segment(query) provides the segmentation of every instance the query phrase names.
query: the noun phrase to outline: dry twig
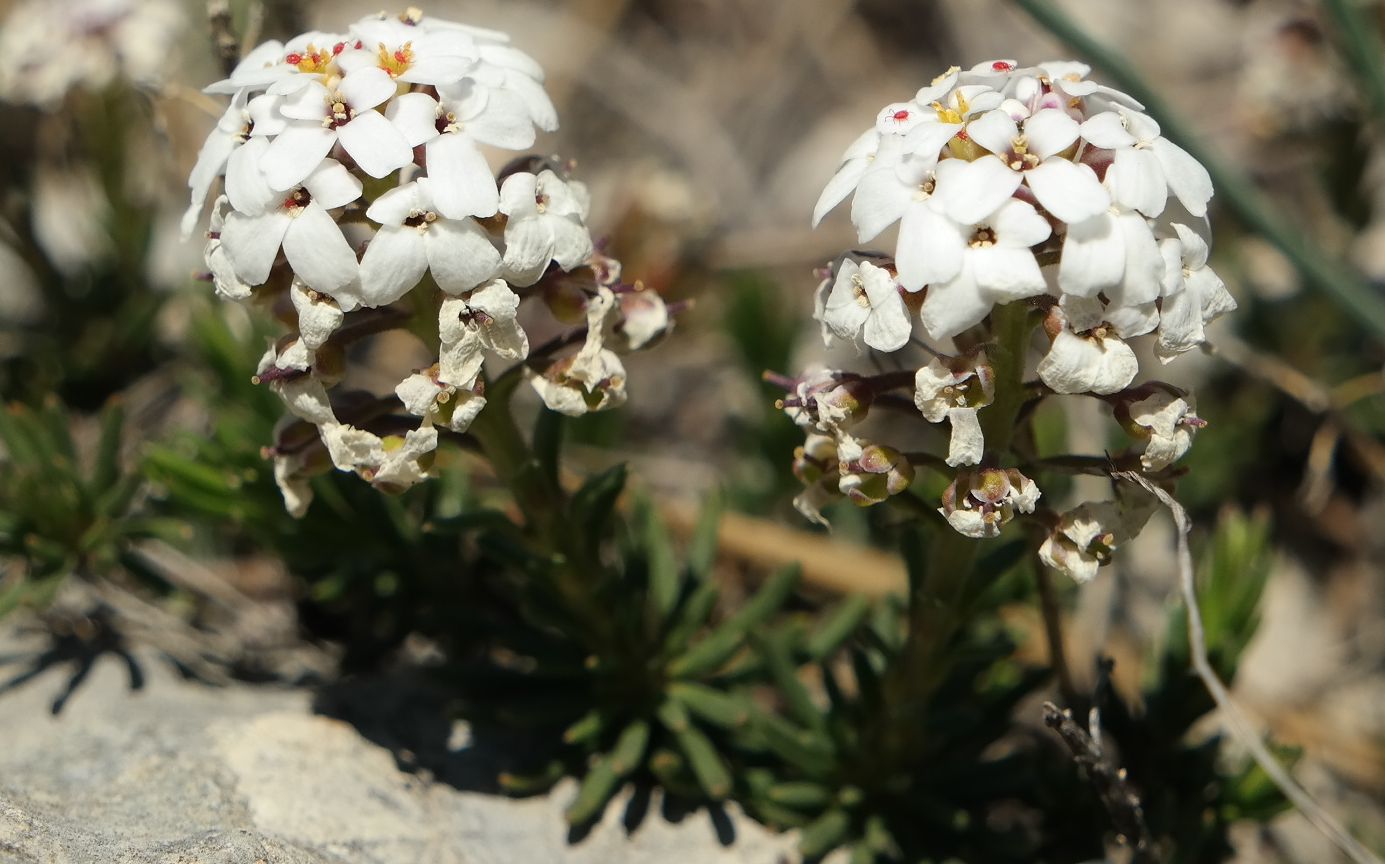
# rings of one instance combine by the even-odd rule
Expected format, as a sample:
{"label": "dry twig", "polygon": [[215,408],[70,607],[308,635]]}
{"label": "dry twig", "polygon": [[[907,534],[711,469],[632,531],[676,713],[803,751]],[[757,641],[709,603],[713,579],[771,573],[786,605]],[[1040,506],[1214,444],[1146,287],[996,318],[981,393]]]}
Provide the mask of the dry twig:
{"label": "dry twig", "polygon": [[1336,819],[1290,776],[1287,770],[1278,762],[1242,712],[1214,670],[1207,655],[1205,634],[1196,592],[1193,562],[1188,538],[1192,524],[1186,510],[1167,492],[1136,472],[1116,472],[1111,476],[1137,485],[1156,497],[1171,514],[1175,523],[1180,584],[1186,607],[1191,659],[1196,672],[1216,704],[1230,733],[1250,754],[1292,804],[1341,851],[1357,864],[1385,864],[1344,829]]}

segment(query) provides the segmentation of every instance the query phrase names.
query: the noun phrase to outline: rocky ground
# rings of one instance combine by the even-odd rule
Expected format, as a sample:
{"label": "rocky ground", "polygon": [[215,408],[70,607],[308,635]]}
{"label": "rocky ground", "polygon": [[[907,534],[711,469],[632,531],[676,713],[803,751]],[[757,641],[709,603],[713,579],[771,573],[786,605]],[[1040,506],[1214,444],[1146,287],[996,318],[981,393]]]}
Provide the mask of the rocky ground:
{"label": "rocky ground", "polygon": [[[793,838],[773,835],[736,812],[670,814],[654,796],[627,790],[589,835],[570,839],[562,812],[575,787],[565,782],[547,796],[518,800],[484,792],[488,755],[469,741],[465,728],[447,727],[440,714],[404,710],[398,683],[337,686],[328,692],[237,684],[215,688],[185,680],[159,658],[136,651],[129,660],[103,654],[68,697],[74,667],[58,664],[11,686],[45,649],[44,637],[15,635],[12,628],[0,644],[0,864],[499,864],[503,862],[566,862],[677,861],[683,864],[780,861],[793,847]],[[401,745],[433,735],[418,754]]]}

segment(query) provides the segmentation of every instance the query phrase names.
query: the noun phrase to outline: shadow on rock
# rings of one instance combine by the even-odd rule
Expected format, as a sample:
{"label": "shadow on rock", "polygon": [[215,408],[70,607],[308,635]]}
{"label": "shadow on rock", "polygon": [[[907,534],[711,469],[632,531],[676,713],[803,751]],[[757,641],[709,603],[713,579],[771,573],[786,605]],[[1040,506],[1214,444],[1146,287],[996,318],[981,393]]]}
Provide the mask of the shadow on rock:
{"label": "shadow on rock", "polygon": [[143,690],[146,676],[122,635],[115,629],[106,610],[98,608],[87,614],[75,615],[67,614],[46,616],[43,629],[50,643],[44,650],[0,656],[0,666],[28,665],[0,684],[0,697],[21,687],[57,667],[68,667],[70,675],[64,688],[49,708],[57,716],[89,676],[98,659],[107,653],[116,656],[127,666],[130,691]]}

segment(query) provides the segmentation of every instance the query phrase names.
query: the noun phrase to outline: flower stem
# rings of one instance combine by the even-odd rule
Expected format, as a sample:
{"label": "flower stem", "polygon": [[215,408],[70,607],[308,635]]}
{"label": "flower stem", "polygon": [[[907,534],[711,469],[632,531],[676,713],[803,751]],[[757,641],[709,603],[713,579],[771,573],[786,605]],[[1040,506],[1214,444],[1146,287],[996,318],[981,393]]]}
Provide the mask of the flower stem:
{"label": "flower stem", "polygon": [[486,408],[480,412],[468,430],[486,456],[496,474],[511,492],[540,554],[548,558],[551,565],[545,569],[581,631],[580,637],[594,653],[609,642],[609,612],[601,606],[593,590],[601,579],[600,563],[592,554],[567,513],[567,496],[555,477],[544,470],[515,421],[510,409],[511,398],[519,380],[517,376],[488,388]]}
{"label": "flower stem", "polygon": [[[908,631],[905,643],[886,675],[873,747],[883,766],[907,763],[914,748],[922,744],[918,723],[932,694],[946,676],[945,649],[966,622],[963,615],[969,578],[978,552],[978,542],[942,526],[936,533],[926,561],[910,567]],[[1008,451],[1025,395],[1023,377],[1026,348],[1032,325],[1029,305],[1017,301],[995,309],[991,317],[991,341],[987,347],[996,382],[994,402],[979,413],[989,451],[1000,456]]]}

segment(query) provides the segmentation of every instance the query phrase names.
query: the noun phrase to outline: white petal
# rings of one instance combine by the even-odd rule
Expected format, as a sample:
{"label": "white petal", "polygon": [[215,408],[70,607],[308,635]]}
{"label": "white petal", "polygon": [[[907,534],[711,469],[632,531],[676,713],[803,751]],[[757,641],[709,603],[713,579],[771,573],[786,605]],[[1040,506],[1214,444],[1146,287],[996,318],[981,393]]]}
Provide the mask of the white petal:
{"label": "white petal", "polygon": [[946,413],[951,427],[951,436],[946,464],[953,467],[979,464],[984,452],[984,439],[975,408],[953,408]]}
{"label": "white petal", "polygon": [[366,173],[375,178],[383,177],[412,161],[414,153],[402,133],[382,115],[375,110],[360,112],[349,122],[337,128],[338,138],[346,151]]}
{"label": "white petal", "polygon": [[587,228],[573,219],[559,217],[549,217],[554,244],[552,255],[553,260],[565,271],[570,270],[587,261],[593,250],[593,242]]}
{"label": "white petal", "polygon": [[489,217],[496,213],[499,200],[495,179],[486,160],[469,137],[462,133],[447,133],[426,143],[426,163],[438,212],[450,218],[460,219],[468,216]]}
{"label": "white petal", "polygon": [[1192,349],[1205,340],[1205,334],[1196,296],[1186,290],[1163,300],[1158,327],[1159,334],[1156,349],[1161,359],[1168,359]]}
{"label": "white petal", "polygon": [[891,165],[881,165],[877,162],[860,180],[852,203],[851,220],[857,229],[860,242],[867,242],[900,218],[914,196],[915,188],[901,183]]}
{"label": "white petal", "polygon": [[231,153],[228,160],[225,184],[225,192],[233,208],[242,214],[256,215],[263,212],[279,197],[266,181],[259,164],[270,143],[265,139],[251,139]]}
{"label": "white petal", "polygon": [[1204,216],[1207,211],[1207,204],[1213,194],[1211,179],[1205,168],[1181,147],[1164,138],[1155,138],[1151,144],[1151,148],[1162,166],[1169,188],[1189,212],[1195,216]]}
{"label": "white petal", "polygon": [[1025,180],[1042,206],[1057,218],[1070,224],[1088,219],[1106,210],[1110,203],[1109,195],[1089,166],[1074,163],[1058,157],[1052,157],[1025,173]]}
{"label": "white petal", "polygon": [[1176,233],[1181,249],[1181,259],[1191,271],[1203,268],[1207,264],[1209,250],[1207,241],[1198,233],[1187,226],[1180,223],[1174,223],[1172,226]]}
{"label": "white petal", "polygon": [[1118,284],[1125,270],[1124,236],[1109,213],[1101,213],[1089,219],[1068,226],[1068,232],[1063,244],[1058,275],[1059,286],[1063,292],[1082,297],[1094,297],[1100,292]]}
{"label": "white petal", "polygon": [[982,321],[994,305],[988,299],[982,298],[966,265],[956,278],[946,283],[930,285],[920,312],[923,325],[930,336],[935,339],[950,338]]}
{"label": "white petal", "polygon": [[365,213],[368,218],[382,225],[401,225],[415,210],[424,209],[420,206],[418,180],[384,191],[370,206]]}
{"label": "white petal", "polygon": [[1038,214],[1034,207],[1027,202],[1009,198],[986,222],[995,230],[998,245],[1014,248],[1029,248],[1037,245],[1048,239],[1052,230],[1049,221]]}
{"label": "white petal", "polygon": [[513,150],[521,150],[532,146],[536,136],[526,103],[515,95],[502,90],[494,90],[491,95],[482,114],[466,122],[466,131],[478,141],[495,146]]}
{"label": "white petal", "polygon": [[395,98],[386,108],[386,116],[403,135],[411,147],[419,145],[438,137],[437,123],[439,103],[425,93],[406,93]]}
{"label": "white petal", "polygon": [[1138,372],[1138,362],[1131,348],[1115,338],[1097,339],[1080,337],[1063,328],[1058,334],[1046,355],[1037,367],[1040,379],[1057,393],[1070,394],[1090,392],[1104,395],[1114,393],[1127,387]]}
{"label": "white petal", "polygon": [[301,183],[314,169],[318,167],[337,141],[337,133],[318,124],[293,123],[271,142],[260,161],[260,168],[271,188],[280,191],[289,190]]}
{"label": "white petal", "polygon": [[986,113],[969,123],[966,128],[967,135],[978,144],[993,153],[1000,154],[1010,150],[1019,134],[1019,130],[1013,119],[1003,111],[996,110]]}
{"label": "white petal", "polygon": [[382,227],[371,240],[360,262],[360,292],[362,301],[366,306],[377,307],[394,302],[416,286],[428,267],[425,239],[419,229],[408,226],[387,226]]}
{"label": "white petal", "polygon": [[883,352],[892,352],[904,346],[912,334],[912,324],[910,312],[897,292],[893,300],[874,307],[866,321],[863,333],[863,340],[870,347]]}
{"label": "white petal", "polygon": [[499,192],[499,211],[513,217],[517,215],[536,213],[536,200],[538,189],[538,176],[528,172],[517,172],[506,178]]}
{"label": "white petal", "polygon": [[812,224],[816,228],[825,215],[833,209],[853,191],[870,165],[870,160],[865,157],[848,161],[841,166],[828,183],[821,194],[814,209]]}
{"label": "white petal", "polygon": [[303,180],[303,186],[309,193],[313,201],[328,210],[343,206],[358,199],[363,191],[362,182],[352,174],[340,163],[333,159],[325,159]]}
{"label": "white petal", "polygon": [[337,303],[323,295],[314,295],[299,279],[294,279],[290,291],[290,297],[297,314],[299,338],[302,344],[310,351],[315,351],[330,338],[331,334],[340,326],[344,318],[344,313]]}
{"label": "white petal", "polygon": [[456,220],[440,219],[428,228],[425,247],[429,266],[438,285],[446,292],[457,295],[497,276],[501,266],[501,257],[488,236],[472,219]]}
{"label": "white petal", "polygon": [[534,284],[543,273],[552,255],[554,240],[548,220],[533,218],[513,220],[507,227],[505,234],[505,249],[503,260],[508,279],[515,284],[523,286]]}
{"label": "white petal", "polygon": [[1117,149],[1133,147],[1136,143],[1135,139],[1126,129],[1120,113],[1107,111],[1086,119],[1080,126],[1080,135],[1094,146],[1105,149]]}
{"label": "white petal", "polygon": [[1116,151],[1114,161],[1106,172],[1106,183],[1114,200],[1126,208],[1139,211],[1144,215],[1151,218],[1157,217],[1164,210],[1169,194],[1163,171],[1156,156],[1150,150],[1129,148]]}
{"label": "white petal", "polygon": [[1028,150],[1042,160],[1065,150],[1072,145],[1079,135],[1079,124],[1064,111],[1053,109],[1045,109],[1037,112],[1025,121],[1023,132],[1028,144]]}
{"label": "white petal", "polygon": [[1164,261],[1147,221],[1137,213],[1127,212],[1115,217],[1122,235],[1125,251],[1125,270],[1120,284],[1110,292],[1111,301],[1118,305],[1137,305],[1151,302],[1159,296],[1162,286]]}
{"label": "white petal", "polygon": [[936,195],[941,199],[945,213],[952,219],[964,225],[972,225],[982,222],[1013,194],[1023,180],[1021,174],[1010,169],[996,156],[984,156],[976,160],[945,171],[944,166],[960,160],[945,160],[939,167]]}
{"label": "white petal", "polygon": [[356,256],[332,217],[319,205],[313,203],[305,207],[291,222],[283,239],[284,252],[293,270],[305,284],[317,291],[330,294],[350,283],[357,276],[358,266]]}
{"label": "white petal", "polygon": [[221,236],[221,245],[237,275],[249,285],[263,284],[269,275],[292,218],[282,211],[271,211],[258,216],[249,216],[236,212],[227,213]]}
{"label": "white petal", "polygon": [[1047,286],[1033,253],[1026,249],[1016,249],[994,246],[968,250],[967,256],[978,286],[988,292],[991,299],[1003,302],[1043,294]]}
{"label": "white petal", "polygon": [[342,77],[338,86],[338,91],[350,107],[359,113],[373,108],[396,95],[397,86],[388,73],[376,66],[372,66],[350,72]]}
{"label": "white petal", "polygon": [[915,291],[926,285],[950,280],[960,271],[966,242],[962,227],[938,212],[926,202],[915,202],[905,212],[901,222],[896,253],[896,264],[900,282],[907,290]]}

